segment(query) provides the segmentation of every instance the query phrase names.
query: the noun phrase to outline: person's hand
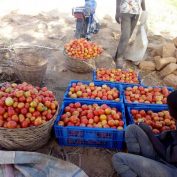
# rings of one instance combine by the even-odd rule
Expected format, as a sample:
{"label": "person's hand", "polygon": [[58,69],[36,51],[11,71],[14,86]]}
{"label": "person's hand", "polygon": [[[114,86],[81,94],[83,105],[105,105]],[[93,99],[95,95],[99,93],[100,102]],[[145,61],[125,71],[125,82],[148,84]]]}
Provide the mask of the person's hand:
{"label": "person's hand", "polygon": [[139,125],[143,130],[149,138],[149,139],[151,142],[157,153],[158,152],[164,159],[165,157],[165,148],[164,146],[160,141],[153,133],[152,129],[150,128],[151,127],[143,123],[140,123]]}
{"label": "person's hand", "polygon": [[121,14],[120,13],[116,13],[115,18],[118,24],[119,23],[120,25],[121,21]]}
{"label": "person's hand", "polygon": [[142,128],[146,134],[153,134],[152,129],[150,128],[151,127],[143,123],[141,123],[139,124],[140,128]]}

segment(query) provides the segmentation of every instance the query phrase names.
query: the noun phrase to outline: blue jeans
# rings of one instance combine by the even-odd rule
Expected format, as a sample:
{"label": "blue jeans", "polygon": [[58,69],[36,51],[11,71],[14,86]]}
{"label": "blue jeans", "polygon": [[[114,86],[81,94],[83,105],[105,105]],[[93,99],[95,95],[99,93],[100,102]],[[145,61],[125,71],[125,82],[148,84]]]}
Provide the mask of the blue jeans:
{"label": "blue jeans", "polygon": [[114,155],[112,161],[113,161],[113,165],[118,174],[122,177],[173,177],[177,176],[177,168],[169,164],[160,162],[161,160],[158,156],[158,155],[155,151],[149,139],[145,133],[139,126],[135,125],[131,125],[127,127],[127,129],[125,135],[127,147],[130,154],[126,153],[118,153]]}

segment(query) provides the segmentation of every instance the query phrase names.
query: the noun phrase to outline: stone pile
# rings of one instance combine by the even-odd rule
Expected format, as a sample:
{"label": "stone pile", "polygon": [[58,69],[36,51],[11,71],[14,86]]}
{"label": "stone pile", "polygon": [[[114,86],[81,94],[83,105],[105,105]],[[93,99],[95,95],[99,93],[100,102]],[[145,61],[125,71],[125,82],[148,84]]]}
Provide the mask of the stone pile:
{"label": "stone pile", "polygon": [[140,62],[139,67],[142,70],[157,71],[159,72],[161,77],[165,83],[166,84],[175,88],[177,88],[177,36],[173,41],[169,42],[166,43],[155,48],[151,50],[151,60],[147,60],[143,61]]}

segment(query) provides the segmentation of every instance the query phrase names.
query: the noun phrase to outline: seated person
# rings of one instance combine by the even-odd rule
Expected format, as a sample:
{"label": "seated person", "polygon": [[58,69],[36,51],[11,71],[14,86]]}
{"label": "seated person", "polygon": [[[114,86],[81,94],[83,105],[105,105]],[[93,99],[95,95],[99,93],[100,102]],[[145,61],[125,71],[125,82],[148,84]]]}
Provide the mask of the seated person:
{"label": "seated person", "polygon": [[[125,135],[126,142],[129,153],[118,153],[113,156],[113,165],[115,169],[120,177],[177,177],[177,131],[175,130],[171,131],[167,131],[163,133],[158,137],[154,135],[150,127],[142,123],[139,125],[132,125],[128,126]],[[173,91],[167,98],[167,102],[169,109],[170,114],[177,122],[177,91]]]}

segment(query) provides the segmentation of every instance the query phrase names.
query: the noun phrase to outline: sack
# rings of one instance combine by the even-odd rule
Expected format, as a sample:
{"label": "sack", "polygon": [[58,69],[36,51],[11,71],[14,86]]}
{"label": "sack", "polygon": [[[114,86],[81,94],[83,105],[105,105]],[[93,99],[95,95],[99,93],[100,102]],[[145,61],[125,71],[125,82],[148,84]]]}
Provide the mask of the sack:
{"label": "sack", "polygon": [[57,159],[51,156],[48,156],[44,154],[33,152],[13,151],[0,151],[0,177],[88,177],[84,171],[83,171],[77,166],[69,162],[61,160],[62,159]]}
{"label": "sack", "polygon": [[136,61],[134,62],[143,60],[144,55],[146,51],[148,44],[148,40],[145,28],[145,24],[147,19],[147,12],[143,11],[140,17],[137,25],[134,30],[132,35],[129,41],[129,43],[124,54],[124,58],[128,60],[134,61]]}

